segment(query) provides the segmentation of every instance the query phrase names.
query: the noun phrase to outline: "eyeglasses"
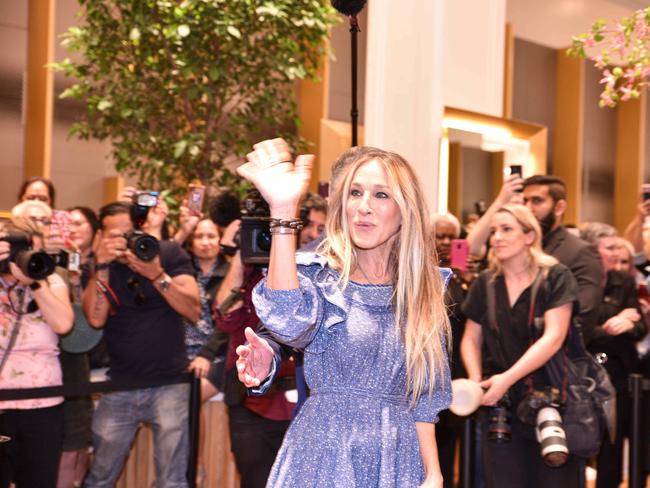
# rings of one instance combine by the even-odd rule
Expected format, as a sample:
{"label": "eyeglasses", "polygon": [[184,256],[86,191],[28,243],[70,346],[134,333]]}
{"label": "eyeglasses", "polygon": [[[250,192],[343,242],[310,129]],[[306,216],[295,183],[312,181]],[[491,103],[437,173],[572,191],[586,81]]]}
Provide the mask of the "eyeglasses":
{"label": "eyeglasses", "polygon": [[142,291],[140,281],[134,276],[129,278],[127,282],[127,287],[132,294],[135,302],[137,306],[143,305],[145,301],[145,297]]}
{"label": "eyeglasses", "polygon": [[33,216],[28,218],[36,224],[39,224],[43,226],[47,226],[51,225],[51,219],[47,217],[35,217]]}

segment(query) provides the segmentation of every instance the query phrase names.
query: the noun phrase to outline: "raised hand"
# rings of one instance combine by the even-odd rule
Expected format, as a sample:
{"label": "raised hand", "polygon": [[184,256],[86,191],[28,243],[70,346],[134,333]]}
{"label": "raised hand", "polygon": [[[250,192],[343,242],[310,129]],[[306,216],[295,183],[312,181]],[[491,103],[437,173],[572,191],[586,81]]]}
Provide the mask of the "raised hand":
{"label": "raised hand", "polygon": [[260,337],[248,326],[245,330],[245,335],[248,343],[237,347],[236,352],[239,357],[236,362],[239,380],[247,387],[256,387],[260,385],[262,381],[266,379],[270,373],[271,369],[274,352],[266,340]]}
{"label": "raised hand", "polygon": [[292,218],[296,216],[298,205],[307,189],[309,183],[314,157],[313,155],[301,155],[296,159],[295,164],[291,164],[291,157],[287,143],[282,139],[266,140],[254,145],[254,151],[247,155],[248,162],[236,169],[238,174],[253,183],[270,206],[273,217],[284,218]]}
{"label": "raised hand", "polygon": [[211,365],[209,360],[198,355],[189,365],[188,370],[194,373],[195,377],[200,378],[206,378],[209,371]]}
{"label": "raised hand", "polygon": [[[521,176],[517,174],[513,174],[506,178],[498,195],[497,198],[502,204],[506,204],[512,201],[521,199],[521,193],[520,193],[523,188],[523,184],[524,180]],[[522,203],[520,200],[515,203]]]}

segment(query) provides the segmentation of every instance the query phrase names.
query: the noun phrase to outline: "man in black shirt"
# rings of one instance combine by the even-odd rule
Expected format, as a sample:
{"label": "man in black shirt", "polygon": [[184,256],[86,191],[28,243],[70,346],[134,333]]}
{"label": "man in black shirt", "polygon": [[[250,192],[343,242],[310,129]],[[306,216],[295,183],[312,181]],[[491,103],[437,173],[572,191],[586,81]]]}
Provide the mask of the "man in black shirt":
{"label": "man in black shirt", "polygon": [[543,251],[553,256],[570,269],[578,285],[578,291],[579,311],[578,318],[581,325],[585,342],[589,342],[597,324],[596,312],[601,301],[605,278],[601,260],[596,249],[590,244],[569,232],[562,224],[563,216],[567,206],[566,195],[566,186],[563,180],[555,176],[547,175],[536,175],[525,179],[523,193],[524,203],[533,213],[540,224],[543,234]]}
{"label": "man in black shirt", "polygon": [[[149,261],[142,261],[129,250],[124,235],[133,228],[129,204],[113,203],[100,209],[101,231],[94,272],[83,294],[83,308],[89,323],[95,327],[103,327],[110,360],[109,376],[113,379],[140,379],[173,377],[185,371],[187,367],[182,316],[194,322],[199,318],[199,295],[189,256],[174,242],[160,241],[160,255]],[[157,486],[185,488],[188,450],[188,414],[189,386],[185,383],[104,394],[93,417],[93,437],[95,459],[85,483],[86,487],[113,487],[120,472],[140,422],[150,423],[153,429]]]}

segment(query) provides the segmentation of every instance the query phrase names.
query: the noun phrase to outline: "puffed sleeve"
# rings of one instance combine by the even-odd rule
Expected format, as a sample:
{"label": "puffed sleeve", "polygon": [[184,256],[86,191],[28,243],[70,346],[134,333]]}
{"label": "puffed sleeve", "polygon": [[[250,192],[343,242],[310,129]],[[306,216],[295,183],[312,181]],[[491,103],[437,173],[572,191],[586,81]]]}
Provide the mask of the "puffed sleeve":
{"label": "puffed sleeve", "polygon": [[452,400],[451,377],[446,347],[443,343],[444,359],[444,368],[438,375],[436,384],[431,396],[428,393],[428,389],[425,390],[414,407],[412,413],[414,421],[419,422],[436,423],[440,412],[448,408]]}
{"label": "puffed sleeve", "polygon": [[298,272],[299,288],[288,290],[274,290],[267,288],[267,278],[262,279],[253,291],[252,299],[258,316],[265,328],[280,342],[302,350],[313,341],[322,318],[323,310],[323,299],[313,281],[313,271],[310,266],[298,266]]}
{"label": "puffed sleeve", "polygon": [[[428,389],[427,387],[414,407],[412,413],[414,421],[419,422],[436,423],[440,412],[448,408],[452,400],[451,377],[446,341],[442,343],[442,350],[444,355],[443,368],[438,374],[436,384],[431,395],[428,394]],[[447,287],[451,274],[451,270],[441,267],[440,271],[443,287]]]}

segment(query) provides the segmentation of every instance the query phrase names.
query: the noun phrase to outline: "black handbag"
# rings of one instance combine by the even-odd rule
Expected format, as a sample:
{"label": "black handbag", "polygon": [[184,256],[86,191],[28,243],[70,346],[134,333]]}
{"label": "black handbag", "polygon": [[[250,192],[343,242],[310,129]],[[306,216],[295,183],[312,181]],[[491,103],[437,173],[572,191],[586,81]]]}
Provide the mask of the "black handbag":
{"label": "black handbag", "polygon": [[[561,414],[569,450],[571,454],[581,458],[590,458],[598,453],[606,428],[611,439],[615,438],[616,396],[615,390],[604,367],[595,360],[585,349],[579,322],[572,318],[566,340],[563,346],[543,367],[550,381],[550,386],[560,392]],[[540,309],[538,300],[539,292],[546,284],[545,272],[539,271],[531,287],[529,322],[531,329],[531,344],[541,337],[544,327],[544,311]],[[489,326],[496,332],[497,341],[487,342],[491,353],[505,365],[499,339],[499,331],[496,319],[496,299],[494,281],[490,276],[487,288]],[[522,421],[534,425],[535,420],[529,407],[532,393],[532,381],[526,381],[529,385],[529,392],[519,405],[518,415]]]}

